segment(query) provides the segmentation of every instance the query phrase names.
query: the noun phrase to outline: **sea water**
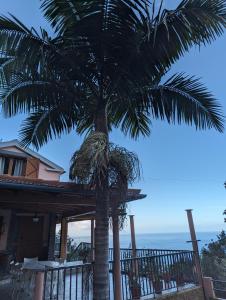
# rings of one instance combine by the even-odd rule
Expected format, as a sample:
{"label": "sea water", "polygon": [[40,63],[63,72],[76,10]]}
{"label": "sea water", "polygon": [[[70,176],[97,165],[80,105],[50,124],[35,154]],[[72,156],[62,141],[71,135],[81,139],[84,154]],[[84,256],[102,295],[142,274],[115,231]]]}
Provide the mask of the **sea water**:
{"label": "sea water", "polygon": [[[165,234],[161,233],[147,233],[143,234],[136,234],[136,240],[137,248],[161,249],[178,250],[192,250],[192,246],[190,242],[191,239],[189,233],[169,233]],[[204,247],[209,243],[216,240],[218,232],[197,232],[197,240],[199,240],[199,248],[200,250]],[[129,234],[120,234],[120,248],[131,248],[131,239]],[[81,242],[90,242],[90,237],[86,236],[71,236],[75,241],[77,245]],[[112,247],[112,237],[110,234],[110,247]]]}

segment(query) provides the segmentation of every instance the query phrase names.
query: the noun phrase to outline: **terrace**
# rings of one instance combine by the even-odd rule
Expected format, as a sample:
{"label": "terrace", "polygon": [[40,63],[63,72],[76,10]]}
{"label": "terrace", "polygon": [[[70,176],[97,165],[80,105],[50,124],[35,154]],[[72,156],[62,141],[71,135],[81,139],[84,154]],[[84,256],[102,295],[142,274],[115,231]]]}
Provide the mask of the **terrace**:
{"label": "terrace", "polygon": [[[132,249],[121,249],[120,254],[120,284],[122,300],[139,299],[151,299],[163,295],[194,287],[198,284],[198,278],[195,263],[194,253],[190,251],[172,250],[137,249],[137,255],[134,259],[132,256]],[[11,272],[14,276],[6,288],[7,288],[9,298],[11,294],[18,299],[43,299],[47,300],[56,299],[60,299],[69,300],[73,299],[82,300],[92,300],[92,289],[93,263],[84,263],[75,260],[65,263],[52,263],[51,265],[45,262],[31,262],[12,266]],[[116,299],[114,294],[114,261],[112,260],[113,254],[113,249],[109,249],[109,259],[110,281],[109,285],[110,291],[110,299]],[[33,290],[39,291],[33,294]],[[81,260],[81,256],[76,256]]]}

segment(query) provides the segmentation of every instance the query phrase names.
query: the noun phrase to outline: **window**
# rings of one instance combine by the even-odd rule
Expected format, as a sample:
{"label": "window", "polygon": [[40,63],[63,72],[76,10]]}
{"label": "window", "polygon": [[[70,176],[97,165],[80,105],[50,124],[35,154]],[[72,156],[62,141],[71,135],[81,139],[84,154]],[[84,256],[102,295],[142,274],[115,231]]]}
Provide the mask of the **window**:
{"label": "window", "polygon": [[20,176],[24,176],[25,174],[25,165],[26,161],[23,159],[12,158],[8,157],[0,156],[0,175]]}

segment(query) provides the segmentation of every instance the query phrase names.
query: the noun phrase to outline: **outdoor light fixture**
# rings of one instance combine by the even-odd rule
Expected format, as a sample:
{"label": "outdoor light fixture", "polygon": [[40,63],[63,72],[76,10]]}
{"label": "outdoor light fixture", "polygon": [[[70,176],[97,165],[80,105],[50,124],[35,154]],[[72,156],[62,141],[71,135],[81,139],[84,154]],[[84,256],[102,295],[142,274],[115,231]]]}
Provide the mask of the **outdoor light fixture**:
{"label": "outdoor light fixture", "polygon": [[33,222],[36,223],[38,223],[39,222],[39,218],[36,212],[33,218]]}

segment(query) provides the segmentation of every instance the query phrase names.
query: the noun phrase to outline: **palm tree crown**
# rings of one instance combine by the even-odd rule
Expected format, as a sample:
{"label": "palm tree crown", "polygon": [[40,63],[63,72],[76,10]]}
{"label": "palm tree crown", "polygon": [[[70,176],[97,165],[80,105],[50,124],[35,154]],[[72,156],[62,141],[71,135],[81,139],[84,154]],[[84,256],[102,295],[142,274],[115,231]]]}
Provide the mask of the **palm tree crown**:
{"label": "palm tree crown", "polygon": [[0,32],[1,72],[0,80],[2,107],[5,116],[9,117],[21,112],[29,114],[23,124],[21,131],[22,142],[26,145],[31,143],[38,148],[52,138],[75,129],[80,133],[94,129],[96,117],[101,110],[106,111],[108,130],[115,126],[135,138],[141,135],[149,135],[152,118],[165,119],[169,122],[183,122],[201,129],[214,127],[219,131],[223,130],[222,118],[219,104],[196,77],[176,74],[163,83],[162,79],[174,62],[194,45],[208,44],[223,32],[225,26],[226,8],[226,1],[183,0],[175,10],[162,9],[162,3],[158,9],[146,0],[110,0],[74,1],[42,0],[41,9],[55,32],[51,37],[43,28],[39,33],[33,28],[29,29],[13,16],[0,18]]}
{"label": "palm tree crown", "polygon": [[170,123],[175,122],[193,124],[200,129],[213,127],[219,131],[223,131],[223,120],[219,105],[211,93],[194,77],[181,74],[176,74],[164,83],[162,79],[170,68],[191,46],[207,44],[223,33],[226,23],[226,0],[182,0],[175,10],[163,10],[163,1],[158,9],[148,0],[42,0],[41,8],[45,17],[53,28],[54,36],[49,35],[43,28],[38,32],[33,28],[28,28],[14,16],[0,17],[0,85],[2,110],[6,117],[11,117],[18,113],[28,114],[21,128],[21,138],[24,145],[32,144],[38,148],[51,139],[74,129],[79,133],[94,131],[104,135],[106,140],[103,150],[103,156],[106,167],[99,170],[95,180],[96,208],[94,287],[93,300],[109,300],[108,262],[109,196],[110,163],[108,141],[109,129],[116,127],[135,138],[140,135],[149,136],[152,118],[166,119]]}

